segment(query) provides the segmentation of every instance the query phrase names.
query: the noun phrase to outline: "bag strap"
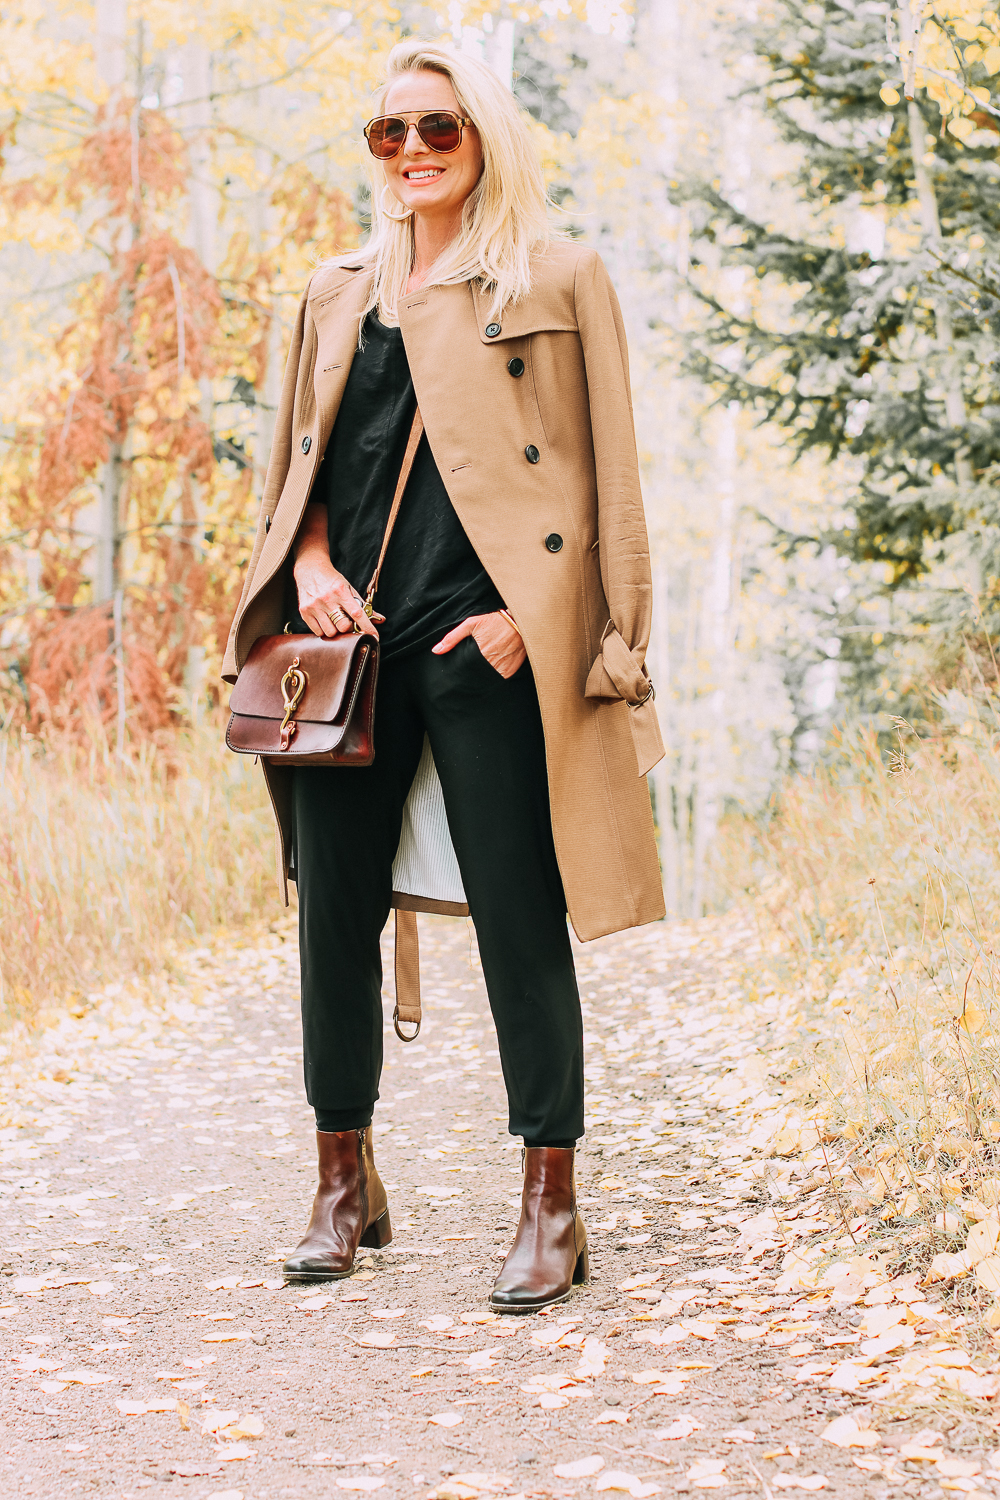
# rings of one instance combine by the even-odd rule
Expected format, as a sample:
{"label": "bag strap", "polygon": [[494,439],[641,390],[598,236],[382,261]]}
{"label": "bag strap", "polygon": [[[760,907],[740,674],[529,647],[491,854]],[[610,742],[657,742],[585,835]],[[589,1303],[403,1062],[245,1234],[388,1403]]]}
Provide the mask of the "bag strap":
{"label": "bag strap", "polygon": [[368,616],[372,614],[374,597],[389,543],[396,522],[406,486],[411,472],[419,443],[424,430],[423,420],[418,406],[415,411],[387,523],[377,564],[368,586],[364,608]]}

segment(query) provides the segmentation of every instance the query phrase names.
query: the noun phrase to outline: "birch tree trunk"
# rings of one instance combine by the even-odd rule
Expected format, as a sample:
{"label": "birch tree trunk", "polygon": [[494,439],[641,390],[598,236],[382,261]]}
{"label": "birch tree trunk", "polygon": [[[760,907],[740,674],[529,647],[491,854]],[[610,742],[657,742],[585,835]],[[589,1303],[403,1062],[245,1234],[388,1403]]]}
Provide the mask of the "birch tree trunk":
{"label": "birch tree trunk", "polygon": [[[677,818],[684,822],[674,785],[687,724],[684,715],[677,711],[677,695],[674,674],[685,667],[671,651],[671,630],[674,613],[670,570],[668,478],[675,447],[675,382],[665,384],[664,449],[660,456],[663,470],[651,497],[649,521],[653,586],[653,633],[650,643],[649,668],[658,692],[656,703],[665,750],[664,758],[651,774],[659,838],[665,902],[668,917],[684,914],[684,852]],[[655,165],[659,174],[668,181],[675,169],[676,137],[668,115],[678,96],[676,71],[679,0],[651,0],[637,21],[637,41],[654,59],[657,94],[664,107],[666,127]],[[658,194],[660,200],[654,211],[667,231],[677,212]],[[669,270],[664,270],[665,291],[674,280]],[[636,325],[644,323],[636,308]]]}
{"label": "birch tree trunk", "polygon": [[[119,587],[121,527],[121,497],[123,466],[123,444],[112,439],[99,484],[94,599],[97,604],[111,602]],[[98,76],[108,91],[107,107],[109,115],[113,112],[126,79],[127,61],[126,45],[127,25],[126,0],[95,0],[95,58]]]}
{"label": "birch tree trunk", "polygon": [[493,32],[485,32],[484,53],[486,63],[508,89],[513,89],[513,63],[515,32],[515,22],[503,10],[499,17],[493,19]]}
{"label": "birch tree trunk", "polygon": [[[933,182],[924,160],[927,151],[926,124],[915,96],[917,60],[922,17],[914,11],[914,0],[904,0],[897,13],[901,33],[900,62],[906,52],[904,91],[907,101],[907,123],[914,175],[917,191],[924,245],[935,248],[941,246],[942,238],[938,206]],[[963,429],[967,419],[961,376],[961,359],[955,348],[950,306],[945,295],[933,296],[937,341],[942,358],[942,380],[945,391],[945,409],[950,426]],[[967,453],[960,448],[955,455],[955,473],[958,484],[963,487],[972,483],[972,472]]]}
{"label": "birch tree trunk", "polygon": [[112,98],[121,90],[126,78],[126,39],[127,9],[126,0],[95,0],[95,60],[98,77],[108,90]]}
{"label": "birch tree trunk", "polygon": [[707,858],[718,828],[729,727],[727,705],[731,679],[732,556],[735,513],[736,445],[736,404],[731,402],[721,415],[715,443],[715,463],[718,492],[718,507],[701,622],[703,653],[709,663],[710,691],[701,742],[695,804],[690,913],[694,917],[703,915],[707,904]]}
{"label": "birch tree trunk", "polygon": [[[254,477],[254,492],[259,501],[262,497],[266,472],[273,440],[283,371],[282,356],[285,340],[285,331],[275,298],[272,292],[270,317],[267,325],[264,367],[259,387],[255,392]],[[265,257],[277,238],[276,216],[271,201],[270,177],[271,163],[267,153],[259,149],[255,162],[259,179],[263,185],[254,195],[252,219],[254,251],[258,256]]]}
{"label": "birch tree trunk", "polygon": [[[220,197],[212,178],[212,100],[212,54],[202,41],[189,41],[181,51],[180,69],[183,80],[182,106],[177,113],[186,144],[188,159],[189,238],[205,269],[214,276],[217,264],[217,229]],[[191,565],[202,557],[205,504],[201,485],[189,474],[183,486],[178,509],[178,540]],[[205,646],[194,643],[187,646],[184,673],[184,688],[189,715],[195,723],[199,719],[205,679]],[[211,434],[214,423],[214,401],[210,378],[200,378],[200,417]],[[181,304],[177,316],[184,316]]]}

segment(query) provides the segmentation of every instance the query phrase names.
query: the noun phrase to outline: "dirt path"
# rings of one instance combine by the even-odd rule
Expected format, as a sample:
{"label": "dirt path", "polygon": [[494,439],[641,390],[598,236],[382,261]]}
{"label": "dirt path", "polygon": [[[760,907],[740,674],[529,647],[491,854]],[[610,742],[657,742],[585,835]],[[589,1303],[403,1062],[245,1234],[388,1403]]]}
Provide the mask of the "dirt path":
{"label": "dirt path", "polygon": [[[201,950],[146,1003],[119,988],[7,1063],[0,1324],[7,1350],[0,1494],[55,1497],[96,1491],[124,1500],[167,1483],[181,1496],[305,1500],[343,1490],[461,1500],[488,1493],[560,1496],[720,1489],[730,1496],[823,1488],[840,1495],[999,1493],[974,1404],[952,1378],[988,1380],[970,1359],[947,1361],[950,1403],[931,1391],[911,1418],[897,1390],[911,1326],[947,1353],[954,1320],[916,1290],[864,1272],[810,1155],[784,1164],[763,1157],[729,1084],[756,1042],[725,1019],[740,1014],[739,968],[754,939],[730,921],[660,926],[578,949],[588,1035],[588,1139],[579,1156],[580,1195],[591,1241],[592,1283],[547,1316],[496,1319],[486,1311],[487,1292],[516,1222],[520,1155],[507,1135],[503,1087],[480,971],[466,924],[442,920],[422,922],[425,1028],[416,1045],[400,1047],[387,1024],[387,1063],[375,1127],[376,1155],[388,1188],[395,1239],[387,1251],[365,1254],[351,1280],[318,1288],[284,1287],[279,1262],[302,1230],[315,1179],[312,1123],[301,1096],[295,947],[288,928],[222,958]],[[788,1285],[788,1234],[856,1255],[846,1291]],[[858,1445],[844,1448],[820,1436],[839,1415],[853,1417]],[[849,1364],[866,1334],[890,1340],[885,1354]],[[798,1229],[769,1230],[778,1197]],[[906,1445],[921,1427],[925,1459],[910,1457]]]}

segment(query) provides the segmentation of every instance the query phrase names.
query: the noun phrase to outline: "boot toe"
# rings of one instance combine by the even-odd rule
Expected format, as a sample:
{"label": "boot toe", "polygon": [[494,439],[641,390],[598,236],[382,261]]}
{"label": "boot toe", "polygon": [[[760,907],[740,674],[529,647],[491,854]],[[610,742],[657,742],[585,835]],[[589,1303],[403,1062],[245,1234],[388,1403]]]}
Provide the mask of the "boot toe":
{"label": "boot toe", "polygon": [[353,1263],[346,1265],[341,1258],[330,1254],[300,1255],[296,1254],[288,1258],[283,1265],[283,1274],[288,1280],[303,1281],[327,1281],[347,1278],[353,1269]]}
{"label": "boot toe", "polygon": [[492,1290],[489,1304],[492,1310],[499,1313],[524,1314],[532,1313],[564,1300],[569,1296],[572,1287],[542,1287],[519,1284],[511,1282],[505,1285],[495,1284]]}

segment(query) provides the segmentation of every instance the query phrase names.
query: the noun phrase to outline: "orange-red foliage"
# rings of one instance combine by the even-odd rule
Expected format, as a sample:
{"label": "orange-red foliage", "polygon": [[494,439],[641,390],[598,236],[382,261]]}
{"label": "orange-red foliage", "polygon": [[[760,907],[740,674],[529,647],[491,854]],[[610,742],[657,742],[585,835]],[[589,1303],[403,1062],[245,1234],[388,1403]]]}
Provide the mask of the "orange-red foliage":
{"label": "orange-red foliage", "polygon": [[[96,722],[113,732],[118,712],[118,689],[111,605],[101,605],[80,609],[69,615],[46,611],[33,637],[26,680],[30,688],[29,724],[35,732],[49,728],[65,733],[81,732]],[[123,631],[122,659],[130,734],[148,735],[168,725],[171,716],[167,682],[150,648],[127,627]]]}
{"label": "orange-red foliage", "polygon": [[[89,240],[106,248],[105,266],[79,287],[54,346],[57,366],[70,376],[37,392],[29,421],[15,434],[7,466],[7,496],[17,532],[40,555],[40,585],[48,604],[25,611],[16,664],[28,692],[29,708],[16,696],[7,703],[36,729],[87,732],[87,721],[113,725],[117,712],[117,682],[108,605],[92,603],[92,520],[81,529],[79,515],[92,514],[97,487],[111,455],[120,462],[119,517],[133,576],[123,578],[125,681],[129,735],[156,733],[178,712],[190,646],[219,649],[236,601],[239,557],[249,544],[244,521],[253,471],[232,472],[224,489],[226,512],[211,519],[212,549],[203,547],[205,497],[218,475],[203,404],[206,382],[231,374],[248,374],[259,388],[266,374],[268,313],[274,269],[267,255],[253,252],[246,236],[235,237],[219,282],[168,229],[188,180],[184,140],[163,116],[122,97],[114,111],[97,113],[93,128],[68,157],[60,186],[50,178],[25,178],[0,186],[7,212],[60,208],[86,223]],[[295,165],[272,197],[284,220],[284,236],[300,247],[316,237],[330,248],[356,237],[348,199]]]}
{"label": "orange-red foliage", "polygon": [[152,194],[161,201],[184,189],[186,158],[182,139],[162,114],[152,110],[138,110],[131,101],[123,98],[111,116],[104,107],[97,112],[94,131],[82,142],[67,184],[66,204],[79,208],[92,193],[101,193],[108,199],[108,217],[131,220],[142,217],[143,201]]}

